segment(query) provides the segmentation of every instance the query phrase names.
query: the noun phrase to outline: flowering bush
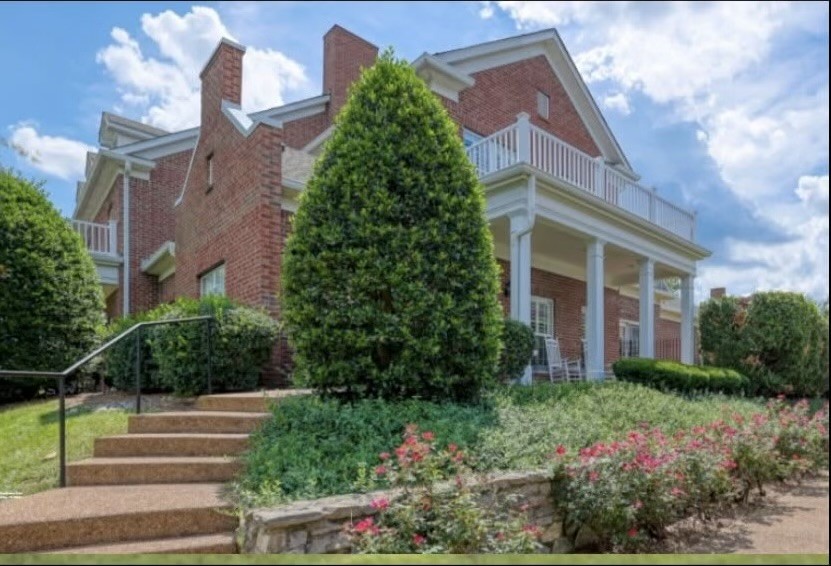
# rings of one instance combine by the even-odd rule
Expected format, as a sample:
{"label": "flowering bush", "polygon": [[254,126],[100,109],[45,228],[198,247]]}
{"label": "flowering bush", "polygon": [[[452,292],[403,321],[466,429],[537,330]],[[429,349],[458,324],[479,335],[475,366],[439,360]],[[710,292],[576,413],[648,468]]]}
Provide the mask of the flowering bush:
{"label": "flowering bush", "polygon": [[602,547],[632,551],[653,538],[662,538],[669,523],[692,513],[706,518],[716,507],[737,501],[746,501],[753,487],[763,495],[765,482],[793,477],[812,472],[827,464],[828,420],[828,404],[811,416],[806,401],[790,407],[781,400],[769,402],[767,411],[746,418],[740,414],[667,436],[658,428],[631,431],[624,440],[610,443],[598,443],[582,449],[574,456],[561,446],[553,453],[555,490],[569,523],[590,529]]}
{"label": "flowering bush", "polygon": [[[529,553],[541,548],[538,542],[541,532],[537,527],[528,523],[523,508],[516,499],[505,498],[488,507],[479,503],[480,493],[465,480],[469,473],[464,452],[452,443],[442,450],[436,450],[433,432],[419,433],[413,424],[406,428],[403,443],[392,453],[382,452],[375,473],[379,479],[400,491],[401,495],[393,498],[379,497],[370,503],[377,514],[346,526],[355,552],[364,553]],[[452,481],[440,486],[439,481],[453,477]]]}

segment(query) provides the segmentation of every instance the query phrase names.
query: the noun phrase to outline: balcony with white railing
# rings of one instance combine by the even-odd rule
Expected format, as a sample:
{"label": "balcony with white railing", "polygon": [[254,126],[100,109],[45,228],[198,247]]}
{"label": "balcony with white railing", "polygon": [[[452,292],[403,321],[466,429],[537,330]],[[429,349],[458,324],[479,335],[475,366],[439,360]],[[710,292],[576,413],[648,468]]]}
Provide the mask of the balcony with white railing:
{"label": "balcony with white railing", "polygon": [[108,256],[117,257],[118,255],[116,244],[117,241],[116,222],[111,220],[109,223],[97,223],[81,220],[72,219],[72,225],[74,230],[80,234],[88,250],[94,256]]}
{"label": "balcony with white railing", "polygon": [[529,123],[527,117],[521,117],[517,122],[469,146],[466,151],[481,178],[520,163],[525,163],[554,178],[652,223],[686,240],[695,241],[695,214],[672,203],[657,194],[655,189],[633,182],[617,170],[604,163],[602,159],[593,157],[566,143],[554,135]]}

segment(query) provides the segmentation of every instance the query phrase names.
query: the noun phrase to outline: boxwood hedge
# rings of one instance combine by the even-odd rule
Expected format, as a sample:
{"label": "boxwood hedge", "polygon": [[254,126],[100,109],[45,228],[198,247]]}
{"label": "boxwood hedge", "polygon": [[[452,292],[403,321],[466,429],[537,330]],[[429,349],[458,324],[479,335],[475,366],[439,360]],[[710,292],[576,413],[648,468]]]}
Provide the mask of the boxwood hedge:
{"label": "boxwood hedge", "polygon": [[637,358],[620,359],[613,364],[614,375],[620,380],[641,384],[661,390],[672,390],[684,393],[717,392],[728,394],[743,394],[748,391],[749,381],[747,377],[733,370],[720,367],[687,365],[672,361]]}

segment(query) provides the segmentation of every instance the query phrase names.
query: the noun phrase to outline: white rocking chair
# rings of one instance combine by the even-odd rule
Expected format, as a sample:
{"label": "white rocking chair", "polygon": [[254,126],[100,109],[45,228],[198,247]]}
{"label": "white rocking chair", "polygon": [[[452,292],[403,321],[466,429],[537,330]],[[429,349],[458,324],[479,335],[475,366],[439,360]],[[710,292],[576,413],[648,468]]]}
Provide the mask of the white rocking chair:
{"label": "white rocking chair", "polygon": [[582,369],[578,360],[571,360],[562,357],[558,339],[551,337],[545,337],[545,343],[548,362],[549,376],[551,382],[579,380],[582,379]]}

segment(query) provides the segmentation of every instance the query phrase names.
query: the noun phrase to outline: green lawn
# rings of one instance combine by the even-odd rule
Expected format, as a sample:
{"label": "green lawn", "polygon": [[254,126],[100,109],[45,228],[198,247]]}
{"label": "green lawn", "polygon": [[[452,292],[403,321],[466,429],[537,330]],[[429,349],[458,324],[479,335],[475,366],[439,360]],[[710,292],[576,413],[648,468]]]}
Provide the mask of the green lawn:
{"label": "green lawn", "polygon": [[[18,492],[29,494],[57,486],[58,478],[58,400],[46,400],[6,406],[0,406],[0,492]],[[91,456],[94,437],[125,433],[127,426],[127,413],[122,410],[107,410],[95,411],[82,407],[67,409],[67,459],[71,461]]]}
{"label": "green lawn", "polygon": [[367,482],[381,452],[391,450],[400,444],[404,425],[416,422],[421,430],[434,432],[439,446],[454,442],[472,456],[476,467],[481,470],[524,469],[545,466],[551,453],[561,444],[573,451],[596,442],[623,439],[629,431],[639,427],[659,427],[668,432],[714,421],[737,412],[746,415],[765,409],[760,401],[716,395],[685,397],[665,393],[630,383],[612,382],[603,384],[580,383],[552,386],[547,384],[502,389],[489,395],[478,405],[439,404],[413,400],[396,403],[371,400],[340,406],[335,402],[312,397],[300,397],[283,400],[273,410],[274,416],[253,439],[245,473],[236,487],[242,505],[265,505],[280,501],[329,495],[371,487]]}

